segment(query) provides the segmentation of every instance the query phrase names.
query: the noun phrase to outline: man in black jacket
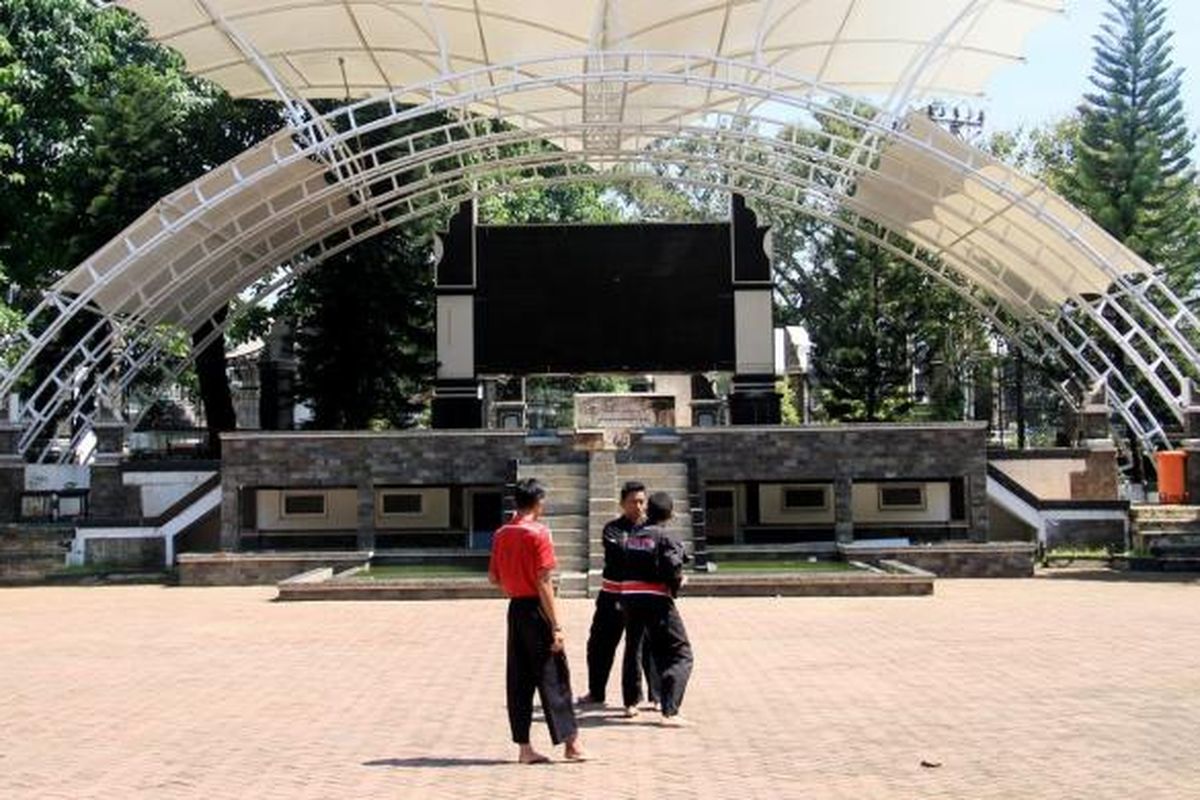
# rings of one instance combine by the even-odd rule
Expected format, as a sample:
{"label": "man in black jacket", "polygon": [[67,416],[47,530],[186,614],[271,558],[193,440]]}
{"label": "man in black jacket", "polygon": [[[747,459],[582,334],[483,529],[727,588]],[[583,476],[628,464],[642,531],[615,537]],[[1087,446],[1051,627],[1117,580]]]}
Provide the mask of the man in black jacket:
{"label": "man in black jacket", "polygon": [[[587,645],[587,656],[589,692],[576,701],[582,706],[601,705],[605,702],[606,689],[617,647],[626,628],[627,620],[621,597],[621,585],[624,579],[623,566],[624,543],[628,536],[639,528],[644,520],[647,500],[645,487],[641,482],[629,481],[622,486],[620,496],[621,516],[609,522],[603,531],[604,564],[601,589],[598,595]],[[628,715],[635,715],[641,692],[639,660],[646,673],[651,703],[657,700],[658,679],[647,649],[643,648],[640,636],[635,639],[626,635],[626,645],[622,673],[622,691]]]}
{"label": "man in black jacket", "polygon": [[679,711],[693,666],[693,654],[684,624],[673,600],[683,582],[682,568],[687,558],[682,543],[666,532],[665,525],[673,515],[673,503],[669,494],[658,492],[648,500],[646,525],[628,536],[624,542],[622,563],[624,576],[621,595],[628,619],[627,643],[644,636],[644,646],[649,648],[660,675],[662,725],[676,727],[683,724]]}

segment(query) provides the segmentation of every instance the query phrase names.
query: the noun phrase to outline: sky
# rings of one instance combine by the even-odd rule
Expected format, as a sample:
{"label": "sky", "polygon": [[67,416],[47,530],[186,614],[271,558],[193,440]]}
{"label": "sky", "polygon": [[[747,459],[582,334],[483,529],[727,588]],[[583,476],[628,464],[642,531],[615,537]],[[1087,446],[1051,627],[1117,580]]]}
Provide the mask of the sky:
{"label": "sky", "polygon": [[[1026,63],[1006,68],[995,75],[983,100],[972,103],[972,107],[985,111],[986,131],[1013,130],[1020,126],[1033,126],[1052,121],[1069,113],[1091,87],[1088,78],[1093,62],[1093,36],[1099,32],[1108,0],[1067,0],[1067,11],[1065,15],[1046,24],[1030,36],[1026,43]],[[1195,0],[1164,0],[1167,11],[1166,29],[1174,31],[1172,56],[1175,66],[1184,68],[1182,86],[1189,127],[1194,132],[1200,129],[1200,3]]]}

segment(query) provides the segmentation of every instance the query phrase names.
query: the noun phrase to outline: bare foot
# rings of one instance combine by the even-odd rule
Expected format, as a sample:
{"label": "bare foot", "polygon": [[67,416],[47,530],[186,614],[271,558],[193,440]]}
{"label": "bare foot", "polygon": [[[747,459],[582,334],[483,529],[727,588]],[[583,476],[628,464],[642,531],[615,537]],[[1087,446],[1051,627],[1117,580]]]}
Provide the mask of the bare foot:
{"label": "bare foot", "polygon": [[677,728],[681,728],[690,727],[690,723],[679,715],[675,714],[670,716],[663,716],[660,721],[660,727]]}
{"label": "bare foot", "polygon": [[636,705],[625,706],[624,713],[625,718],[635,718],[639,715],[640,711]]}
{"label": "bare foot", "polygon": [[536,751],[529,745],[520,745],[518,763],[529,765],[550,763],[550,758]]}
{"label": "bare foot", "polygon": [[589,756],[582,748],[577,737],[573,737],[565,743],[564,752],[564,758],[569,761],[578,762],[583,762],[589,760]]}

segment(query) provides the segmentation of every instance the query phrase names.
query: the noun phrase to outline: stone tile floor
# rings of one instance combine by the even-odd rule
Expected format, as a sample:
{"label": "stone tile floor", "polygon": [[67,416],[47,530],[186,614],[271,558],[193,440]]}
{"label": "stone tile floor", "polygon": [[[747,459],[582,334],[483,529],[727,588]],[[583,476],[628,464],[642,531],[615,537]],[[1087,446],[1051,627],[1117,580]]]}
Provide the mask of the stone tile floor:
{"label": "stone tile floor", "polygon": [[[525,768],[511,763],[503,703],[503,601],[380,603],[273,603],[274,588],[195,589],[150,587],[0,589],[0,798],[507,798],[512,797],[751,798],[1200,798],[1200,582],[1193,579],[1123,581],[1077,573],[1022,581],[940,581],[932,598],[687,599],[680,602],[698,657],[685,708],[693,728],[661,730],[649,713],[632,722],[605,711],[584,716],[586,744],[599,761]],[[563,601],[576,688],[582,687],[590,601]],[[544,726],[535,722],[534,742],[548,746]]]}

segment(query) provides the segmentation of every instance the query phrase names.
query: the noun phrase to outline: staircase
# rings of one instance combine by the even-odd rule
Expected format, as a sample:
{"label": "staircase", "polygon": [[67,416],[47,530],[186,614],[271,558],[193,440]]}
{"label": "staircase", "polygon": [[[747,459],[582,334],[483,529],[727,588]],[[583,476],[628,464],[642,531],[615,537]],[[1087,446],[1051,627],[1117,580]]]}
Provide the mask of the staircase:
{"label": "staircase", "polygon": [[602,533],[604,525],[620,514],[618,499],[620,486],[627,481],[636,480],[645,484],[649,493],[664,491],[670,493],[674,501],[675,516],[667,529],[691,548],[692,535],[687,466],[681,463],[617,463],[613,451],[590,452],[588,463],[522,463],[518,465],[517,479],[536,478],[547,488],[547,506],[544,521],[551,529],[559,565],[559,597],[593,597],[599,591],[603,561]]}
{"label": "staircase", "polygon": [[686,545],[690,553],[692,549],[692,531],[688,485],[688,469],[685,463],[622,463],[617,465],[617,485],[614,491],[614,498],[618,497],[619,487],[628,481],[639,481],[646,486],[647,497],[657,492],[667,492],[673,499],[674,516],[668,525],[667,530]]}
{"label": "staircase", "polygon": [[598,452],[592,454],[590,465],[589,535],[590,549],[588,580],[588,594],[593,597],[599,590],[604,561],[602,534],[604,525],[620,514],[619,501],[619,488],[628,481],[638,481],[646,485],[647,495],[662,491],[669,493],[674,501],[674,516],[667,527],[669,532],[686,544],[690,553],[692,549],[692,532],[687,465],[682,463],[616,463],[613,452]]}
{"label": "staircase", "polygon": [[546,513],[542,520],[550,528],[555,547],[559,576],[558,595],[565,598],[586,596],[587,591],[589,470],[587,463],[521,463],[518,467],[518,479],[537,478],[547,490]]}
{"label": "staircase", "polygon": [[1135,505],[1130,510],[1133,548],[1164,558],[1200,559],[1200,506],[1168,505]]}
{"label": "staircase", "polygon": [[7,524],[0,527],[0,585],[34,583],[44,580],[47,574],[63,569],[67,552],[74,531],[72,527],[63,525]]}

